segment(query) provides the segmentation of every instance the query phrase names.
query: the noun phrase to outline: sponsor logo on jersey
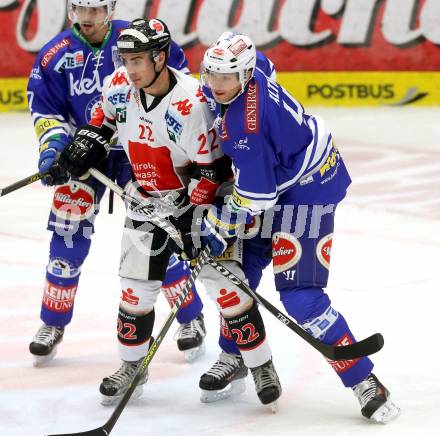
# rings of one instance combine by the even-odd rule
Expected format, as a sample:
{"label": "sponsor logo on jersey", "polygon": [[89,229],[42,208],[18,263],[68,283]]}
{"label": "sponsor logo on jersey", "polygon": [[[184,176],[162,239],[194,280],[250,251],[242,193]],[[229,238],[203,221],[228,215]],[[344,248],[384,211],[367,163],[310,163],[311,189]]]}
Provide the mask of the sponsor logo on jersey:
{"label": "sponsor logo on jersey", "polygon": [[320,263],[327,269],[329,269],[330,263],[332,243],[333,233],[331,233],[321,238],[317,245],[316,252],[316,254]]}
{"label": "sponsor logo on jersey", "polygon": [[86,94],[92,94],[96,92],[101,92],[102,90],[101,80],[99,75],[99,71],[95,70],[92,78],[87,78],[83,77],[83,78],[79,80],[75,80],[75,77],[73,73],[69,73],[69,87],[71,96],[80,96]]}
{"label": "sponsor logo on jersey", "polygon": [[325,162],[320,168],[320,174],[322,178],[328,171],[329,171],[333,168],[334,168],[337,163],[339,159],[339,153],[335,147],[335,145],[333,149],[333,150],[327,158]]}
{"label": "sponsor logo on jersey", "polygon": [[63,40],[57,43],[51,48],[44,53],[41,59],[40,63],[43,68],[46,68],[52,59],[61,49],[70,45],[70,41],[68,38],[64,38]]}
{"label": "sponsor logo on jersey", "polygon": [[80,182],[74,181],[60,186],[55,190],[52,207],[52,212],[59,218],[70,221],[83,220],[90,218],[94,212],[94,190],[89,186]]}
{"label": "sponsor logo on jersey", "polygon": [[239,141],[234,141],[233,149],[236,150],[242,150],[246,151],[250,150],[250,147],[246,144],[248,144],[248,137],[245,138],[237,140]]}
{"label": "sponsor logo on jersey", "polygon": [[31,72],[30,77],[31,78],[35,80],[42,80],[42,76],[40,74],[40,70],[39,66],[35,68],[32,68]]}
{"label": "sponsor logo on jersey", "polygon": [[80,273],[80,268],[75,267],[69,260],[62,258],[51,258],[47,267],[47,271],[51,274],[58,277],[65,278],[70,278],[77,277]]}
{"label": "sponsor logo on jersey", "polygon": [[64,70],[77,68],[84,65],[84,55],[82,49],[74,53],[65,53],[57,63],[55,66],[54,70],[59,73],[63,72]]}
{"label": "sponsor logo on jersey", "polygon": [[203,93],[202,87],[200,86],[199,86],[197,91],[196,96],[200,102],[205,103],[207,102],[207,99]]}
{"label": "sponsor logo on jersey", "polygon": [[259,129],[258,122],[258,93],[257,82],[249,84],[248,89],[246,93],[245,100],[245,129],[247,133],[258,133]]}
{"label": "sponsor logo on jersey", "polygon": [[273,268],[275,274],[277,274],[288,270],[297,264],[302,255],[302,248],[298,239],[289,233],[279,232],[275,232],[272,238],[272,246]]}
{"label": "sponsor logo on jersey", "polygon": [[[96,114],[98,116],[100,109],[102,113],[101,95],[96,95],[87,105],[85,111],[85,118],[87,121],[87,123],[91,123],[95,116]],[[102,115],[102,119],[100,124],[93,124],[100,126],[104,117]],[[94,122],[96,123],[98,117],[96,117]]]}
{"label": "sponsor logo on jersey", "polygon": [[184,116],[186,116],[190,114],[191,113],[191,109],[193,105],[190,102],[189,104],[189,99],[185,99],[174,103],[171,103],[171,105],[176,107],[177,111],[178,111]]}
{"label": "sponsor logo on jersey", "polygon": [[180,139],[181,134],[183,130],[183,125],[181,121],[177,115],[173,114],[167,110],[166,115],[165,113],[165,118],[167,126],[167,130],[170,140],[171,140],[176,143],[178,139]]}
{"label": "sponsor logo on jersey", "polygon": [[126,93],[117,93],[108,97],[107,98],[109,102],[116,106],[118,104],[126,104],[128,99]]}
{"label": "sponsor logo on jersey", "polygon": [[[186,277],[183,277],[178,280],[174,282],[164,285],[161,288],[171,307],[176,303],[184,288],[187,282]],[[194,294],[190,291],[184,301],[181,307],[185,307],[191,303],[194,299]]]}
{"label": "sponsor logo on jersey", "polygon": [[126,123],[127,114],[127,110],[125,106],[124,108],[116,108],[116,121],[119,123]]}
{"label": "sponsor logo on jersey", "polygon": [[109,86],[110,87],[115,86],[119,86],[124,84],[128,85],[129,84],[125,74],[124,72],[116,72]]}
{"label": "sponsor logo on jersey", "polygon": [[237,57],[243,52],[247,49],[247,44],[242,40],[244,39],[240,39],[230,47],[229,48],[230,51]]}
{"label": "sponsor logo on jersey", "polygon": [[[328,359],[326,359],[338,374],[342,373],[350,369],[356,364],[359,359],[349,360],[341,360],[335,361]],[[353,341],[350,336],[346,332],[341,339],[337,341],[334,345],[337,346],[345,346],[353,344]]]}
{"label": "sponsor logo on jersey", "polygon": [[53,312],[62,313],[68,312],[73,309],[75,295],[77,290],[77,285],[66,287],[62,287],[54,284],[46,280],[43,298],[43,305],[49,310]]}

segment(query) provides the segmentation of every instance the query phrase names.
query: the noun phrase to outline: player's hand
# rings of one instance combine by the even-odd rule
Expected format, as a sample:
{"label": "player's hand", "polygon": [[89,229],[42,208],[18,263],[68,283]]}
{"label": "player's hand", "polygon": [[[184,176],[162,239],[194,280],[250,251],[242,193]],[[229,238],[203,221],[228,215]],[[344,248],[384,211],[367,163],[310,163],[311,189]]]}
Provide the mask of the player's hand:
{"label": "player's hand", "polygon": [[57,140],[50,140],[42,145],[39,150],[40,154],[39,156],[38,167],[40,173],[47,173],[41,180],[42,184],[47,186],[60,185],[66,183],[69,179],[70,175],[64,168],[60,167],[58,160],[61,153],[65,146],[66,145]]}
{"label": "player's hand", "polygon": [[233,212],[228,205],[223,205],[219,203],[215,203],[210,208],[207,215],[202,222],[201,231],[201,235],[202,247],[209,245],[211,249],[211,255],[214,257],[219,256],[230,246],[236,241],[238,235],[251,220],[251,216],[245,212],[239,211]]}
{"label": "player's hand", "polygon": [[188,205],[180,210],[178,216],[174,216],[170,217],[170,221],[179,231],[184,246],[183,251],[173,240],[172,245],[173,251],[183,260],[189,260],[197,258],[200,252],[201,246],[201,242],[199,236],[203,219],[207,211],[206,207],[197,205]]}
{"label": "player's hand", "polygon": [[78,129],[71,143],[66,146],[60,155],[59,164],[66,170],[76,177],[81,177],[91,168],[96,166],[100,162],[107,157],[110,150],[109,142],[103,135],[99,127],[88,125]]}

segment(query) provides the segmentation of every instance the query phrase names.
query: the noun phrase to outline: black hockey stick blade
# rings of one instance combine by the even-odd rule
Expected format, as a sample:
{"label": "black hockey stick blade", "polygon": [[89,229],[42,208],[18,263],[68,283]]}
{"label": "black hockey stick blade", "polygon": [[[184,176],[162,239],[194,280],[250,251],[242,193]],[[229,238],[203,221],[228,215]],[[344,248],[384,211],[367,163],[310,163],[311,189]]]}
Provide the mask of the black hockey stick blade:
{"label": "black hockey stick blade", "polygon": [[0,197],[4,196],[21,188],[31,184],[39,180],[47,174],[48,173],[39,174],[41,173],[36,173],[32,175],[27,177],[26,178],[0,189]]}
{"label": "black hockey stick blade", "polygon": [[373,354],[379,351],[383,348],[384,344],[384,339],[381,333],[376,333],[360,341],[353,344],[344,346],[336,347],[332,347],[334,356],[331,358],[334,360],[349,360],[359,358]]}
{"label": "black hockey stick blade", "polygon": [[48,436],[108,436],[109,433],[102,427],[100,427],[93,430],[85,431],[86,432],[71,433],[57,434],[45,435]]}

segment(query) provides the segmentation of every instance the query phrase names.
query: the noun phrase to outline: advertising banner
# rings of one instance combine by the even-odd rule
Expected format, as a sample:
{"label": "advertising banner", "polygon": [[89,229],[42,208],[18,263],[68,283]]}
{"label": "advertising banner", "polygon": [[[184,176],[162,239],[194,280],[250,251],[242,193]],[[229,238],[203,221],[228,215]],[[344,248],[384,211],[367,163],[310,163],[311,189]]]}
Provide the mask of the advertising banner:
{"label": "advertising banner", "polygon": [[[173,39],[183,47],[189,60],[191,71],[198,72],[204,51],[224,30],[240,31],[251,36],[259,50],[263,51],[274,63],[278,72],[347,72],[427,72],[432,73],[440,71],[440,0],[187,0],[118,0],[115,18],[131,20],[138,17],[159,17],[166,21],[172,32]],[[44,44],[69,25],[67,18],[67,0],[0,0],[0,77],[25,77],[29,75],[34,57]],[[362,97],[362,91],[356,92],[349,99],[340,96],[345,92],[339,87],[330,92],[328,88],[315,89],[311,87],[309,91],[316,101],[318,95],[322,95],[323,102],[359,104],[375,104],[379,99]],[[400,84],[395,83],[396,103],[398,99],[412,100],[400,95],[400,88],[406,76],[398,74]],[[437,103],[433,100],[436,91],[430,87],[419,91],[430,95],[430,104]],[[428,104],[426,98],[419,98],[410,103]],[[409,81],[406,87],[419,89],[419,84]],[[384,75],[383,83],[393,79],[393,75]],[[334,74],[332,79],[338,85],[340,76]],[[291,81],[302,80],[300,75],[294,79],[293,74]],[[357,82],[351,79],[348,84]]]}

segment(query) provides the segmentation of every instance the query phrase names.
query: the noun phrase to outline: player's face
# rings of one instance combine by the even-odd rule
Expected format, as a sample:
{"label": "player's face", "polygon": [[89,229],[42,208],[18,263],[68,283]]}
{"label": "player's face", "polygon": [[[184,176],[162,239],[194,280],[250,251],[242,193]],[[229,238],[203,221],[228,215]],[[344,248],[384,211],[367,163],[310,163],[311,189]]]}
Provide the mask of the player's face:
{"label": "player's face", "polygon": [[241,86],[240,82],[238,78],[238,73],[223,74],[207,71],[204,74],[203,80],[206,86],[208,86],[211,90],[215,99],[219,103],[225,103],[229,101],[235,97],[241,90]]}
{"label": "player's face", "polygon": [[136,89],[144,88],[154,79],[155,75],[154,64],[151,59],[149,54],[145,52],[139,53],[125,53],[121,54],[122,61],[127,70],[130,79]]}
{"label": "player's face", "polygon": [[90,42],[101,42],[105,35],[109,27],[105,23],[108,13],[106,6],[96,7],[75,6],[74,11],[76,18],[81,30],[81,32],[86,39]]}

